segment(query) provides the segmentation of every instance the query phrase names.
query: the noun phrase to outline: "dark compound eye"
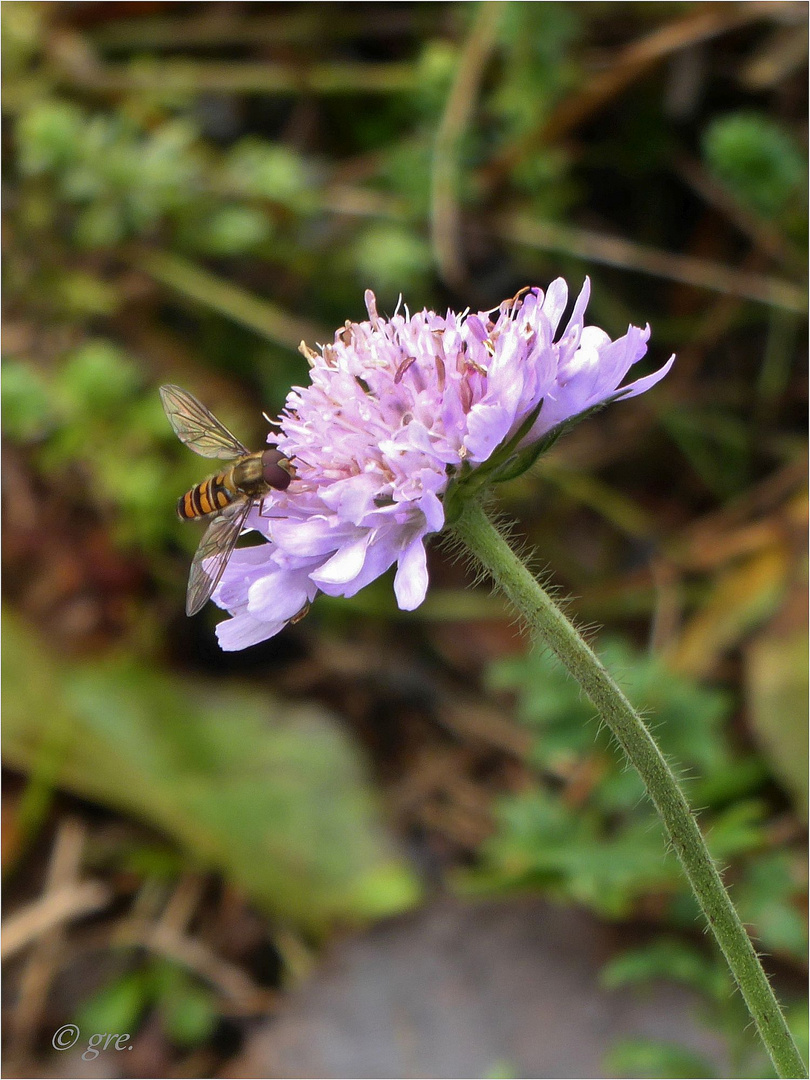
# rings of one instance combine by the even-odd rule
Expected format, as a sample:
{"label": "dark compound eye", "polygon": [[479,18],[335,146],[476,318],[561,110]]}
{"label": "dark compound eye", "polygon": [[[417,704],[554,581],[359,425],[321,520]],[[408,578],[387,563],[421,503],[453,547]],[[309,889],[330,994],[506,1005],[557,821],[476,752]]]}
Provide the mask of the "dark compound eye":
{"label": "dark compound eye", "polygon": [[262,459],[263,480],[271,487],[278,490],[284,490],[289,486],[291,479],[290,473],[282,466],[281,462],[286,462],[286,458],[278,450],[268,449],[262,453]]}

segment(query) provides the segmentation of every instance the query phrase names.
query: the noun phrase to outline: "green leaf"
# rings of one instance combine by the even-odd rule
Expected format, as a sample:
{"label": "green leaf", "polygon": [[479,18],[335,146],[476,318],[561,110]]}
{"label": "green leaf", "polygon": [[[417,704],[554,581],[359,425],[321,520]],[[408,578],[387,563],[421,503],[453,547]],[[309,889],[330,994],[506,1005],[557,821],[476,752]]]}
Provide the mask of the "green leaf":
{"label": "green leaf", "polygon": [[269,143],[254,137],[246,137],[238,142],[229,152],[225,164],[226,182],[237,192],[249,197],[258,196],[300,211],[312,205],[313,179],[301,157],[287,146]]}
{"label": "green leaf", "polygon": [[753,206],[766,217],[772,218],[783,214],[792,200],[798,199],[806,182],[806,154],[790,134],[765,115],[752,112],[737,112],[716,118],[705,132],[703,142],[704,153],[710,167],[741,200]]}
{"label": "green leaf", "polygon": [[131,1034],[138,1030],[142,1013],[148,1004],[150,996],[150,983],[146,971],[137,971],[128,973],[114,980],[84,1002],[76,1018],[77,1024],[82,1031],[90,1033],[106,1033]]}
{"label": "green leaf", "polygon": [[629,915],[636,899],[651,892],[671,892],[679,882],[679,873],[674,858],[667,853],[660,827],[643,817],[612,834],[596,814],[566,806],[559,798],[541,788],[536,791],[504,798],[496,805],[497,831],[481,848],[481,869],[461,877],[462,886],[475,890],[478,882],[489,888],[508,889],[544,888],[553,894],[584,904],[606,916],[614,918]]}
{"label": "green leaf", "polygon": [[786,1018],[792,1034],[805,1061],[810,1057],[810,1015],[806,1006],[806,1002],[800,1000],[790,1004],[786,1009]]}
{"label": "green leaf", "polygon": [[767,841],[767,807],[761,800],[746,800],[736,802],[714,815],[706,836],[707,843],[714,858],[722,862],[760,847]]}
{"label": "green leaf", "polygon": [[58,375],[57,389],[71,412],[80,416],[85,413],[94,413],[107,417],[112,412],[120,417],[120,409],[137,390],[141,382],[141,375],[134,363],[127,358],[124,353],[110,342],[103,339],[89,339],[70,354]]}
{"label": "green leaf", "polygon": [[68,312],[75,315],[85,315],[96,316],[113,314],[119,306],[119,297],[115,288],[95,275],[78,270],[61,274],[54,284],[54,291]]}
{"label": "green leaf", "polygon": [[114,246],[125,237],[125,225],[120,208],[111,202],[96,202],[81,212],[77,219],[74,231],[74,238],[78,246],[91,250]]}
{"label": "green leaf", "polygon": [[[616,765],[606,776],[598,796],[605,810],[633,806],[642,795],[642,785],[634,773],[623,769],[620,758],[605,730],[594,725],[594,710],[558,662],[546,652],[536,650],[524,656],[514,657],[492,664],[487,677],[492,689],[516,692],[516,717],[538,734],[534,756],[538,764],[555,769],[562,761],[603,750]],[[728,695],[671,672],[657,657],[638,653],[619,639],[605,638],[599,644],[599,653],[608,669],[617,673],[631,699],[640,702],[654,714],[656,738],[677,767],[688,767],[699,775],[695,783],[731,767],[732,760],[722,726],[731,706]]]}
{"label": "green leaf", "polygon": [[76,106],[67,102],[42,101],[35,104],[21,116],[16,131],[21,172],[31,175],[39,175],[66,164],[75,159],[83,118],[82,111]]}
{"label": "green leaf", "polygon": [[606,1057],[606,1075],[617,1077],[662,1078],[710,1078],[717,1075],[714,1065],[705,1055],[678,1044],[649,1039],[636,1038],[623,1040],[613,1047]]}
{"label": "green leaf", "polygon": [[[465,887],[486,892],[536,887],[587,906],[609,917],[627,916],[644,897],[665,894],[669,916],[677,921],[687,894],[682,876],[666,846],[658,820],[636,772],[627,768],[604,725],[597,724],[593,707],[581,694],[578,686],[548,653],[536,650],[524,656],[511,657],[490,666],[488,677],[490,689],[515,693],[515,716],[534,733],[531,756],[545,779],[537,790],[503,798],[497,805],[496,833],[483,845],[481,865],[464,877]],[[608,668],[619,677],[631,700],[641,702],[653,712],[656,740],[678,771],[688,770],[687,786],[711,813],[701,818],[713,850],[722,860],[759,850],[766,839],[763,804],[748,796],[761,786],[764,775],[759,759],[734,755],[724,728],[732,704],[728,695],[668,670],[657,657],[639,653],[618,639],[601,640],[598,650]],[[681,913],[689,924],[696,918],[693,902]]]}
{"label": "green leaf", "polygon": [[613,990],[625,987],[643,985],[653,980],[669,979],[690,987],[706,995],[709,999],[724,1002],[732,992],[732,983],[727,970],[714,959],[683,941],[672,938],[661,938],[644,947],[625,951],[605,965],[600,974],[600,981],[606,989]]}
{"label": "green leaf", "polygon": [[352,251],[352,256],[358,279],[364,283],[369,284],[383,295],[390,293],[395,297],[398,290],[415,287],[430,268],[432,260],[429,244],[416,230],[396,224],[382,223],[368,226],[356,238]]}
{"label": "green leaf", "polygon": [[735,900],[743,920],[753,927],[757,938],[768,951],[792,957],[802,964],[806,962],[808,943],[807,921],[805,916],[807,881],[803,857],[790,851],[774,851],[765,853],[750,862],[735,889]]}
{"label": "green leaf", "polygon": [[33,366],[23,361],[10,359],[2,363],[2,421],[5,435],[12,440],[23,442],[35,440],[45,434],[53,419],[53,410],[48,387],[45,380]]}
{"label": "green leaf", "polygon": [[206,253],[221,256],[232,256],[252,251],[271,237],[271,227],[268,218],[262,211],[254,208],[233,205],[223,207],[212,214],[203,222],[197,223],[196,228],[188,239],[196,247]]}
{"label": "green leaf", "polygon": [[194,1046],[210,1036],[218,1020],[218,1012],[212,992],[199,985],[190,977],[179,972],[168,992],[163,994],[159,1003],[161,1019],[166,1032],[175,1043],[184,1047]]}
{"label": "green leaf", "polygon": [[[6,696],[3,751],[8,765],[26,771],[35,770],[42,754],[58,737],[60,753],[53,780],[65,789],[123,811],[163,829],[199,864],[217,869],[265,909],[316,930],[332,919],[363,919],[405,910],[419,898],[415,880],[387,843],[359,754],[330,716],[319,709],[287,706],[270,695],[200,683],[188,684],[131,663],[114,662],[63,667],[45,653],[36,636],[8,618],[3,656]],[[30,671],[51,671],[48,678],[30,679]]]}

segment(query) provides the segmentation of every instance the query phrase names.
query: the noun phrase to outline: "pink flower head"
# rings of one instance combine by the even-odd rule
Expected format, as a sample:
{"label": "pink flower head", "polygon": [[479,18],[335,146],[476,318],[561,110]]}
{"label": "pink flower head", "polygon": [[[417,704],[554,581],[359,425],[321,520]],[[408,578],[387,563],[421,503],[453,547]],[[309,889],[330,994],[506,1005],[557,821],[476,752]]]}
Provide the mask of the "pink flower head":
{"label": "pink flower head", "polygon": [[666,375],[675,357],[657,371],[617,390],[632,365],[645,356],[650,330],[632,327],[618,340],[583,322],[590,286],[587,278],[563,333],[556,335],[569,296],[566,282],[558,277],[545,292],[535,287],[489,313],[397,313],[389,320],[379,317],[373,293],[365,293],[368,321],[346,324],[319,353],[301,346],[311,365],[311,385],[291,390],[279,421],[280,433],[267,437],[292,463],[295,476],[286,491],[272,491],[250,515],[249,526],[263,534],[268,543],[235,551],[212,598],[233,616],[216,627],[222,649],[238,650],[275,635],[320,593],[350,597],[397,563],[394,590],[399,608],[410,611],[422,603],[428,586],[425,539],[445,524],[444,496],[451,484],[495,468],[500,454],[530,451],[572,418],[617,397],[630,398],[647,390]]}

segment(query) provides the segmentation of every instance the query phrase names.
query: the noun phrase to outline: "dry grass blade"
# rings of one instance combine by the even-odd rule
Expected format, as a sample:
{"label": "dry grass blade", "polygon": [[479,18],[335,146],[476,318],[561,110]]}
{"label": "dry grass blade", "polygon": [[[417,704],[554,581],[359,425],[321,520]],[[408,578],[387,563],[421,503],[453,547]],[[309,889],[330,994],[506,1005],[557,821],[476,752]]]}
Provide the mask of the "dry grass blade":
{"label": "dry grass blade", "polygon": [[488,0],[479,6],[476,20],[461,52],[455,76],[437,132],[434,150],[432,179],[431,226],[433,244],[439,269],[445,281],[458,288],[463,287],[466,277],[460,246],[460,219],[458,203],[458,190],[461,169],[459,159],[462,138],[470,122],[477,97],[478,89],[494,44],[498,23],[504,6],[501,0]]}
{"label": "dry grass blade", "polygon": [[562,102],[551,116],[482,170],[487,185],[492,186],[511,173],[517,164],[540,145],[556,142],[603,107],[660,62],[677,51],[710,39],[752,21],[778,17],[778,9],[791,8],[791,4],[735,3],[731,4],[703,4],[693,7],[682,18],[669,23],[627,46],[609,67],[585,80],[580,91]]}
{"label": "dry grass blade", "polygon": [[145,250],[133,256],[133,263],[151,277],[194,301],[219,312],[277,344],[297,352],[300,340],[325,342],[331,340],[332,334],[324,328],[305,320],[291,315],[276,305],[216,276],[177,256],[157,250]]}
{"label": "dry grass blade", "polygon": [[741,73],[742,84],[753,90],[759,91],[772,89],[788,77],[800,70],[807,60],[808,50],[807,33],[798,32],[795,26],[781,28],[772,35],[748,62]]}
{"label": "dry grass blade", "polygon": [[[539,220],[522,213],[511,213],[495,219],[491,232],[501,239],[546,251],[555,251],[626,270],[639,272],[744,300],[752,300],[797,313],[806,312],[807,300],[805,290],[791,282],[775,276],[737,270],[720,263],[670,252],[594,231]],[[336,214],[407,221],[407,213],[396,199],[360,188],[341,185],[330,188],[324,200],[324,209]],[[783,249],[783,241],[776,242],[769,232],[769,247]],[[766,243],[761,235],[757,234],[758,241]]]}
{"label": "dry grass blade", "polygon": [[49,893],[32,903],[4,922],[0,955],[4,960],[15,955],[44,933],[67,922],[101,910],[110,902],[112,895],[111,890],[100,882],[89,881],[61,888]]}
{"label": "dry grass blade", "polygon": [[801,521],[804,510],[804,493],[807,483],[806,462],[802,460],[790,463],[771,475],[759,485],[745,492],[743,496],[718,510],[701,517],[681,532],[670,547],[670,555],[681,568],[696,571],[713,570],[740,556],[755,553],[778,542],[792,521]]}
{"label": "dry grass blade", "polygon": [[496,223],[497,234],[506,240],[547,251],[559,251],[595,262],[640,272],[704,289],[756,301],[795,312],[805,312],[807,303],[805,291],[783,279],[754,273],[742,273],[724,265],[693,257],[672,253],[594,231],[563,226],[550,222],[542,222],[523,214],[511,214],[500,217]]}
{"label": "dry grass blade", "polygon": [[136,50],[177,51],[204,50],[226,46],[276,46],[280,44],[303,43],[308,45],[314,36],[331,41],[339,41],[370,33],[386,36],[395,36],[416,30],[413,14],[406,9],[400,11],[381,9],[377,15],[365,8],[343,9],[340,19],[324,19],[313,5],[298,5],[297,10],[267,15],[242,12],[228,4],[207,4],[189,16],[145,17],[141,15],[103,23],[89,32],[94,45],[102,51],[127,51]]}
{"label": "dry grass blade", "polygon": [[63,30],[53,34],[49,42],[49,56],[58,82],[97,94],[112,95],[147,93],[157,94],[244,93],[292,96],[308,93],[324,94],[395,93],[412,90],[418,76],[416,67],[409,63],[395,62],[374,64],[338,61],[307,65],[296,65],[262,61],[194,61],[186,59],[154,60],[139,66],[108,64],[98,59],[89,40],[80,34]]}
{"label": "dry grass blade", "polygon": [[[10,1044],[12,1058],[24,1053],[31,1044],[44,1008],[53,975],[58,966],[63,944],[63,927],[58,925],[42,933],[36,943],[21,977],[16,1006],[12,1015]],[[46,897],[61,889],[75,885],[80,869],[85,836],[85,827],[77,818],[67,818],[61,822],[52,850],[46,880]]]}
{"label": "dry grass blade", "polygon": [[679,175],[706,203],[718,210],[744,234],[749,238],[762,253],[783,262],[793,270],[801,274],[806,270],[806,259],[799,254],[776,227],[743,205],[721,184],[716,180],[695,160],[683,156],[676,159],[674,164]]}

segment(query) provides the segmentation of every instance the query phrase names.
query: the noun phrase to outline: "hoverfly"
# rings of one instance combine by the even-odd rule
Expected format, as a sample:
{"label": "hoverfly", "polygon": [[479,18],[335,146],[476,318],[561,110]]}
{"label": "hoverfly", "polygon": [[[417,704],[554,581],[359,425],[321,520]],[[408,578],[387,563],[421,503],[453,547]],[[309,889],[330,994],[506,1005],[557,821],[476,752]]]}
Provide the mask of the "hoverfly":
{"label": "hoverfly", "polygon": [[210,521],[192,561],[187,591],[186,612],[189,616],[196,614],[210,598],[221,578],[250,512],[272,489],[285,490],[291,481],[291,465],[276,448],[252,453],[194,396],[176,385],[165,385],[159,388],[164,410],[175,433],[184,444],[203,457],[233,461],[228,467],[196,485],[178,500],[177,513],[181,520],[204,519]]}

